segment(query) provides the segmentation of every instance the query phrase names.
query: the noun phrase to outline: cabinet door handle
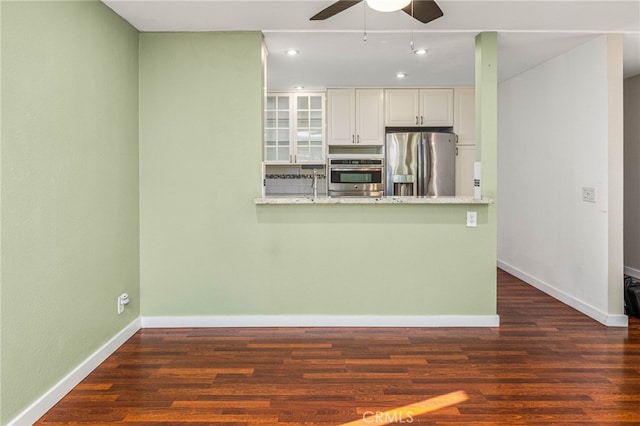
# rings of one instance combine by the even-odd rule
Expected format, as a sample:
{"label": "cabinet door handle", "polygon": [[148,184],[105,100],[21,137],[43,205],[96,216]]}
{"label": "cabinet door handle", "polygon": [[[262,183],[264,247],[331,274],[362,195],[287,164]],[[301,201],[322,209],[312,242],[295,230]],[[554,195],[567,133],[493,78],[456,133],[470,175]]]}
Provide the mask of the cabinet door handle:
{"label": "cabinet door handle", "polygon": [[424,118],[422,115],[420,118],[420,124],[423,125],[424,123]]}
{"label": "cabinet door handle", "polygon": [[355,136],[356,135],[352,134],[352,144],[355,144]]}
{"label": "cabinet door handle", "polygon": [[416,120],[415,124],[418,125],[419,123],[419,118],[420,117],[416,116]]}
{"label": "cabinet door handle", "polygon": [[459,154],[458,147],[456,147],[455,151],[455,155],[458,156]]}
{"label": "cabinet door handle", "polygon": [[355,143],[359,144],[360,142],[360,135],[357,135],[357,142]]}

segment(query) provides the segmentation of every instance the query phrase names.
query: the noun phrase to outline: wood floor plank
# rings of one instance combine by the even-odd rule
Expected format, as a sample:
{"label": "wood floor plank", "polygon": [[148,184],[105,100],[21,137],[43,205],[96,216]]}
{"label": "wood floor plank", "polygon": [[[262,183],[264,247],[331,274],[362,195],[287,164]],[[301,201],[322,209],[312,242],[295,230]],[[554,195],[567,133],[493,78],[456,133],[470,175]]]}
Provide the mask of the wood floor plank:
{"label": "wood floor plank", "polygon": [[175,424],[244,426],[251,425],[289,426],[308,425],[341,425],[362,420],[365,414],[388,412],[441,396],[464,391],[468,399],[432,412],[416,415],[412,423],[447,425],[575,424],[579,425],[640,424],[640,320],[631,317],[629,328],[607,328],[504,272],[498,270],[498,310],[502,326],[486,328],[276,328],[147,329],[140,330],[44,416],[38,425],[80,424],[171,425]]}

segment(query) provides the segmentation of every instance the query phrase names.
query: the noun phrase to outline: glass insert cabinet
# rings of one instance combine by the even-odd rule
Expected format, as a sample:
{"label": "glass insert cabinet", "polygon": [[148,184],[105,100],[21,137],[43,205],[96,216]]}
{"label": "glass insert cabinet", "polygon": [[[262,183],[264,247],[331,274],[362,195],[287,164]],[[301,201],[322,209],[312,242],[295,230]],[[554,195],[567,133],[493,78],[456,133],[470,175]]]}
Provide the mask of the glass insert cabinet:
{"label": "glass insert cabinet", "polygon": [[265,98],[264,125],[264,161],[268,164],[291,164],[324,163],[325,155],[325,93],[281,93],[269,92]]}

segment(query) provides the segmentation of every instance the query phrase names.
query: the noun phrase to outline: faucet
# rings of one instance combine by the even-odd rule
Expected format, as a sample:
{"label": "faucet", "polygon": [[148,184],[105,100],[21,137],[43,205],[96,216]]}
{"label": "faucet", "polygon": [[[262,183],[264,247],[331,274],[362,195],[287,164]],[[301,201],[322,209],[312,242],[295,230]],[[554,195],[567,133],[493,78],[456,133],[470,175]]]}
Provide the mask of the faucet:
{"label": "faucet", "polygon": [[318,197],[317,178],[317,169],[314,168],[313,171],[313,178],[311,186],[312,186],[313,192],[313,197],[316,198]]}

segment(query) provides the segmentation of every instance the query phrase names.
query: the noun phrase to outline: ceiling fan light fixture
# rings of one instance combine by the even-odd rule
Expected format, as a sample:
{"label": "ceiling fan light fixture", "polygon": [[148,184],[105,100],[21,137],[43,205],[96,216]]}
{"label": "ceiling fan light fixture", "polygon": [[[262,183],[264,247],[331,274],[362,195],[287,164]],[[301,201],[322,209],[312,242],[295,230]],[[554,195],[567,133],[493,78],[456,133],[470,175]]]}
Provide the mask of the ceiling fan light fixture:
{"label": "ceiling fan light fixture", "polygon": [[366,2],[370,8],[382,12],[391,12],[400,10],[407,6],[411,3],[411,0],[366,0]]}

